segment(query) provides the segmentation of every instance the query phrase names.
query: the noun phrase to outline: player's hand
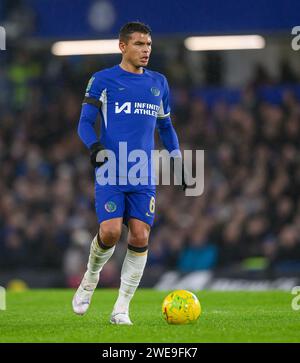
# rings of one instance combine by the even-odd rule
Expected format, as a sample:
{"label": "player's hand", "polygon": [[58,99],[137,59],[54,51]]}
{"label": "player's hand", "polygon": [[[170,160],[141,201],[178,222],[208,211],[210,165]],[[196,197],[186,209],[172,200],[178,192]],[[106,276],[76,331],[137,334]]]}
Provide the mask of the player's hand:
{"label": "player's hand", "polygon": [[193,180],[192,176],[192,172],[189,167],[187,167],[184,163],[182,158],[180,157],[172,157],[171,160],[171,164],[175,178],[176,178],[178,183],[179,184],[176,184],[181,186],[183,191],[187,191],[185,190],[191,188],[195,188],[196,184],[195,180]]}
{"label": "player's hand", "polygon": [[97,142],[90,147],[90,161],[94,168],[99,167],[101,167],[108,159],[106,156],[103,161],[97,161],[97,157],[98,153],[105,149],[105,148],[101,143]]}
{"label": "player's hand", "polygon": [[183,191],[185,191],[187,187],[185,176],[184,167],[184,163],[182,166],[182,187]]}
{"label": "player's hand", "polygon": [[185,191],[189,184],[188,185],[188,180],[190,180],[190,174],[189,174],[187,169],[186,169],[184,164],[182,160],[182,187],[183,191]]}
{"label": "player's hand", "polygon": [[[171,164],[175,177],[180,184],[178,185],[181,185],[183,191],[185,191],[188,186],[187,182],[189,178],[189,175],[187,174],[187,170],[185,170],[184,164],[182,159],[181,157],[177,157],[173,158],[172,156],[171,160]],[[181,166],[178,165],[181,164]],[[181,171],[181,175],[180,173]]]}

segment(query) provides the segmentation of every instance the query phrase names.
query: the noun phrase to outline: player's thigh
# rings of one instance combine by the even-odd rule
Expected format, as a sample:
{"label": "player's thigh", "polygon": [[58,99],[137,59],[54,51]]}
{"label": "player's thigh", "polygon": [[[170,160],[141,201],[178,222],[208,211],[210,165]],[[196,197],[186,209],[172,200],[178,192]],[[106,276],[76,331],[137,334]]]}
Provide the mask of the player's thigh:
{"label": "player's thigh", "polygon": [[128,244],[129,244],[135,247],[144,247],[148,245],[148,242],[151,228],[150,225],[138,219],[134,218],[130,218],[128,222],[129,233],[128,234]]}
{"label": "player's thigh", "polygon": [[[112,186],[108,185],[102,186],[96,185],[95,190],[95,207],[98,220],[100,225],[105,221],[114,219],[123,218],[125,207],[125,196],[124,192],[122,192],[118,186]],[[119,224],[119,222],[111,222],[115,223]]]}
{"label": "player's thigh", "polygon": [[151,189],[146,189],[144,190],[140,190],[131,192],[126,194],[125,207],[125,218],[128,222],[130,218],[133,218],[139,220],[145,223],[151,227],[153,223],[155,214],[155,190]]}

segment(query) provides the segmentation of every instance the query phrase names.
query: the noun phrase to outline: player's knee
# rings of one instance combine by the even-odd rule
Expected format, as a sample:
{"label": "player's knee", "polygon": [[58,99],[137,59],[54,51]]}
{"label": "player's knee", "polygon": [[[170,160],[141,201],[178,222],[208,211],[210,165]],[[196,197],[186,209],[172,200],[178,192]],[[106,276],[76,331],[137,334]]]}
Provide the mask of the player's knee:
{"label": "player's knee", "polygon": [[104,244],[108,246],[112,246],[116,244],[119,240],[121,235],[121,232],[119,228],[117,227],[105,225],[101,225],[99,233],[100,234],[100,238],[103,243]]}
{"label": "player's knee", "polygon": [[149,233],[146,229],[142,229],[135,231],[131,232],[129,238],[128,243],[133,246],[138,247],[143,247],[148,245]]}

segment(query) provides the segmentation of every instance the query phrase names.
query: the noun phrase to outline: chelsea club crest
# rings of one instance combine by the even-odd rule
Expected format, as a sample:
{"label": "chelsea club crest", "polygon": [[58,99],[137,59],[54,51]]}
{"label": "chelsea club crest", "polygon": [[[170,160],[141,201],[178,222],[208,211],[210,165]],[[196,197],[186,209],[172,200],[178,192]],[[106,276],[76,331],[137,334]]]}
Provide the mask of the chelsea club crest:
{"label": "chelsea club crest", "polygon": [[160,94],[160,90],[158,88],[154,87],[151,88],[151,93],[155,96],[159,96]]}
{"label": "chelsea club crest", "polygon": [[115,210],[116,212],[117,207],[116,203],[112,201],[110,201],[104,204],[106,205],[104,206],[106,211],[110,213],[114,212]]}

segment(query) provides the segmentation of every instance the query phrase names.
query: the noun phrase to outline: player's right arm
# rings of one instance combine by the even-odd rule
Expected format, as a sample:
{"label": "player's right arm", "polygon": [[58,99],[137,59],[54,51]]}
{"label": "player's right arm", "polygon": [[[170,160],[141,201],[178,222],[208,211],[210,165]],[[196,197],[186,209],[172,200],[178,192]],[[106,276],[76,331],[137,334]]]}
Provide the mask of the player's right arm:
{"label": "player's right arm", "polygon": [[96,160],[98,152],[105,149],[103,145],[99,141],[99,140],[95,131],[95,124],[100,107],[101,109],[102,102],[101,100],[102,90],[96,73],[89,81],[83,102],[77,131],[80,138],[90,151],[90,156],[91,162],[94,167],[101,166],[104,162],[97,162]]}

